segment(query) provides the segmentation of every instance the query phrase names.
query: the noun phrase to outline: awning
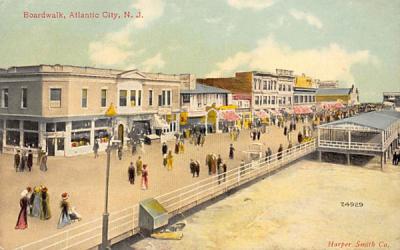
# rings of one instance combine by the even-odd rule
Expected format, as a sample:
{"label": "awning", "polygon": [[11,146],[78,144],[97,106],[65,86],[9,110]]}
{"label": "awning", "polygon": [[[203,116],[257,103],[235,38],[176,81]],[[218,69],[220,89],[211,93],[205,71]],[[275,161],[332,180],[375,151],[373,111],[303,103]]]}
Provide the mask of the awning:
{"label": "awning", "polygon": [[323,109],[331,109],[329,110],[336,109],[341,109],[345,107],[342,103],[338,102],[323,102],[325,103],[321,103],[320,106]]}
{"label": "awning", "polygon": [[269,118],[270,115],[266,112],[263,110],[259,110],[261,111],[256,111],[255,114],[258,118],[262,119],[267,118]]}
{"label": "awning", "polygon": [[305,106],[301,105],[302,106],[294,106],[293,109],[295,114],[308,114],[313,113],[312,109],[308,106]]}
{"label": "awning", "polygon": [[236,121],[240,119],[240,116],[233,110],[226,110],[222,111],[219,112],[221,112],[221,116],[223,120],[230,121]]}
{"label": "awning", "polygon": [[163,119],[161,118],[157,115],[155,115],[154,118],[153,128],[168,128],[169,126],[167,122]]}

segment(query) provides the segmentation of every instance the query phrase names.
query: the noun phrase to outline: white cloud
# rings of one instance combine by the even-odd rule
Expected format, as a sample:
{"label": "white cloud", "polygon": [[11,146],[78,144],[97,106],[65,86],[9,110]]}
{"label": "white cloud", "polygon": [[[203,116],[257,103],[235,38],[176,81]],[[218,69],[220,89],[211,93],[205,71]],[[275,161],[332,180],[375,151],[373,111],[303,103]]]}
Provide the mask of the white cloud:
{"label": "white cloud", "polygon": [[89,57],[92,62],[97,65],[118,65],[122,66],[127,65],[133,65],[132,58],[140,53],[133,50],[132,34],[135,29],[141,29],[146,27],[151,22],[161,17],[164,11],[165,4],[164,4],[163,0],[137,0],[131,6],[142,13],[143,18],[134,18],[119,30],[106,34],[102,39],[94,41],[89,44]]}
{"label": "white cloud", "polygon": [[162,0],[139,0],[132,4],[132,7],[141,12],[143,18],[139,18],[135,19],[134,20],[131,24],[135,27],[138,28],[143,28],[147,26],[152,21],[157,19],[163,15],[165,4]]}
{"label": "white cloud", "polygon": [[236,71],[251,70],[257,70],[274,72],[276,68],[290,69],[299,74],[304,73],[313,77],[324,80],[329,79],[333,79],[350,83],[354,83],[354,78],[351,72],[351,67],[356,64],[365,63],[375,63],[374,57],[370,55],[368,50],[349,52],[342,48],[340,45],[333,43],[325,47],[302,50],[296,50],[284,44],[277,43],[271,36],[267,38],[259,41],[257,47],[251,51],[243,52],[239,52],[223,61],[216,64],[217,69],[206,76],[211,77],[231,75]]}
{"label": "white cloud", "polygon": [[147,72],[155,70],[158,70],[163,68],[165,64],[165,62],[162,57],[161,53],[159,53],[154,56],[145,60],[142,64],[142,66],[143,70]]}
{"label": "white cloud", "polygon": [[309,25],[316,27],[318,29],[322,29],[323,25],[321,21],[315,16],[309,13],[304,12],[293,9],[288,13],[297,20],[302,20],[306,21]]}
{"label": "white cloud", "polygon": [[271,6],[275,3],[274,2],[273,0],[227,0],[229,5],[237,9],[242,9],[247,8],[255,10],[261,10]]}
{"label": "white cloud", "polygon": [[222,17],[208,17],[204,19],[206,21],[204,22],[211,23],[218,23],[222,21]]}

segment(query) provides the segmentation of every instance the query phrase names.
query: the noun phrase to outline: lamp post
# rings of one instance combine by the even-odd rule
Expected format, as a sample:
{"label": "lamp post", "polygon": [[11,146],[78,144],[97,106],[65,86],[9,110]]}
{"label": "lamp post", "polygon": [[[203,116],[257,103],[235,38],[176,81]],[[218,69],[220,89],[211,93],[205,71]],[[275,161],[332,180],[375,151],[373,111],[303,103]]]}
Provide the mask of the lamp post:
{"label": "lamp post", "polygon": [[109,244],[108,237],[108,223],[109,219],[108,206],[108,195],[109,181],[110,167],[111,145],[111,140],[113,133],[114,126],[113,125],[113,117],[117,115],[114,105],[111,103],[108,109],[105,114],[110,120],[111,131],[108,142],[106,151],[107,153],[106,177],[105,182],[106,180],[105,187],[105,204],[104,211],[102,219],[103,224],[102,225],[102,239],[101,250],[111,249]]}

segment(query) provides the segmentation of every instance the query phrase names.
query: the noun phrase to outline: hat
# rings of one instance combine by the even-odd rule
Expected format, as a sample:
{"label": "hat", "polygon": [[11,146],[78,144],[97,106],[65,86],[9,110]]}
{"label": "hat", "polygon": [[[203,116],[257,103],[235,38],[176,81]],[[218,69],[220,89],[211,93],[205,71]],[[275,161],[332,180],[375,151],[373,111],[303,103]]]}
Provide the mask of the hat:
{"label": "hat", "polygon": [[26,189],[29,193],[30,191],[31,193],[32,189],[31,187],[27,187]]}
{"label": "hat", "polygon": [[47,190],[47,187],[43,186],[45,187],[42,187],[42,192],[47,192],[48,188]]}
{"label": "hat", "polygon": [[25,188],[21,193],[21,197],[25,197],[28,193],[28,192]]}
{"label": "hat", "polygon": [[34,189],[34,193],[35,192],[37,193],[41,191],[41,188],[38,186],[37,185]]}
{"label": "hat", "polygon": [[64,194],[63,192],[61,196],[63,200],[67,200],[69,197],[68,193],[64,192]]}

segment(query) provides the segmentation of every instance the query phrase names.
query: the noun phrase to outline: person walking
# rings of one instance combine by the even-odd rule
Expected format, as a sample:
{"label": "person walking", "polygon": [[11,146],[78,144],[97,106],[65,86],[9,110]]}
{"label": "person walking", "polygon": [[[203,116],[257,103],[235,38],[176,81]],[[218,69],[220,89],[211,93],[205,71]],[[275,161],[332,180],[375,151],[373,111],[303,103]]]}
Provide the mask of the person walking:
{"label": "person walking", "polygon": [[223,182],[227,181],[226,180],[227,165],[225,162],[222,162],[223,174]]}
{"label": "person walking", "polygon": [[221,162],[218,166],[217,171],[217,176],[218,174],[217,180],[218,178],[218,184],[220,184],[222,180],[223,167]]}
{"label": "person walking", "polygon": [[218,162],[217,158],[215,154],[212,154],[211,167],[211,172],[212,174],[216,174],[217,172]]}
{"label": "person walking", "polygon": [[180,147],[179,143],[179,139],[176,139],[175,146],[175,154],[179,154],[179,147]]}
{"label": "person walking", "polygon": [[40,199],[40,219],[43,220],[47,220],[51,218],[50,208],[49,201],[49,194],[46,192],[48,191],[47,187],[43,187],[41,190]]}
{"label": "person walking", "polygon": [[205,142],[205,135],[203,134],[198,135],[200,136],[200,144],[202,148]]}
{"label": "person walking", "polygon": [[32,150],[29,150],[27,160],[27,165],[29,172],[31,172],[33,164],[33,155]]}
{"label": "person walking", "polygon": [[14,156],[14,167],[16,172],[20,171],[19,170],[20,162],[21,161],[20,152],[21,151],[17,150]]}
{"label": "person walking", "polygon": [[27,162],[27,158],[26,153],[24,150],[22,153],[20,165],[20,171],[23,172],[25,171],[26,164]]}
{"label": "person walking", "polygon": [[142,169],[143,163],[141,157],[142,156],[139,156],[137,161],[136,162],[136,172],[137,176],[141,176],[142,174]]}
{"label": "person walking", "polygon": [[99,144],[97,139],[95,139],[93,147],[94,157],[95,158],[99,157],[98,156]]}
{"label": "person walking", "polygon": [[196,177],[199,177],[200,171],[200,165],[199,161],[196,160],[195,163],[196,164],[195,167],[195,171]]}
{"label": "person walking", "polygon": [[217,164],[218,167],[222,162],[222,159],[220,154],[219,153],[217,160],[216,164]]}
{"label": "person walking", "polygon": [[287,126],[284,127],[284,133],[283,131],[284,136],[287,136]]}
{"label": "person walking", "polygon": [[142,188],[143,190],[147,190],[148,188],[148,173],[147,164],[145,164],[143,165],[142,178]]}
{"label": "person walking", "polygon": [[193,159],[190,159],[190,165],[189,163],[190,171],[191,175],[192,173],[192,178],[196,177],[195,176],[195,174],[196,170],[195,172],[196,166],[196,164]]}
{"label": "person walking", "polygon": [[392,157],[392,165],[397,165],[397,161],[398,157],[397,152],[395,151]]}
{"label": "person walking", "polygon": [[40,217],[41,210],[40,209],[40,202],[41,188],[39,186],[35,186],[33,190],[33,197],[31,202],[32,206],[32,210],[31,215],[34,217]]}
{"label": "person walking", "polygon": [[33,191],[31,187],[27,187],[27,189],[26,189],[28,193],[27,192],[28,204],[28,215],[31,215],[32,211],[32,207],[33,199],[32,200],[33,195]]}
{"label": "person walking", "polygon": [[128,168],[128,177],[130,184],[134,184],[135,180],[135,169],[133,163],[134,162],[130,162],[130,164]]}
{"label": "person walking", "polygon": [[60,208],[61,210],[60,216],[58,222],[57,228],[60,229],[66,226],[67,225],[71,224],[71,219],[69,213],[70,209],[70,205],[68,201],[68,195],[67,193],[63,193],[61,196]]}
{"label": "person walking", "polygon": [[40,170],[42,171],[46,171],[48,170],[47,165],[47,152],[42,155],[42,159],[40,161]]}
{"label": "person walking", "polygon": [[121,144],[118,148],[117,155],[118,153],[118,159],[121,160],[122,160],[122,156],[123,154],[122,150],[122,146]]}
{"label": "person walking", "polygon": [[207,154],[206,156],[206,160],[205,162],[208,168],[208,174],[211,175],[211,170],[212,162],[211,164],[212,160],[212,156],[211,154]]}
{"label": "person walking", "polygon": [[168,147],[166,143],[167,142],[163,142],[162,147],[162,155],[165,156],[163,155],[167,154],[168,150]]}
{"label": "person walking", "polygon": [[170,150],[167,157],[167,170],[170,171],[172,170],[173,166],[173,158],[172,151]]}
{"label": "person walking", "polygon": [[298,143],[300,144],[303,140],[303,136],[301,132],[299,130],[298,137]]}
{"label": "person walking", "polygon": [[27,216],[28,200],[27,196],[28,192],[26,189],[21,192],[20,205],[20,210],[15,228],[16,229],[20,229],[22,230],[27,228],[28,226]]}
{"label": "person walking", "polygon": [[184,142],[183,138],[181,141],[180,139],[179,146],[179,153],[184,153],[185,149]]}
{"label": "person walking", "polygon": [[281,143],[278,149],[278,155],[277,156],[278,160],[282,159],[282,155],[283,147]]}
{"label": "person walking", "polygon": [[260,129],[257,129],[257,140],[260,140],[261,133]]}
{"label": "person walking", "polygon": [[229,157],[232,161],[234,159],[234,155],[235,147],[234,149],[233,144],[230,144],[229,153]]}

